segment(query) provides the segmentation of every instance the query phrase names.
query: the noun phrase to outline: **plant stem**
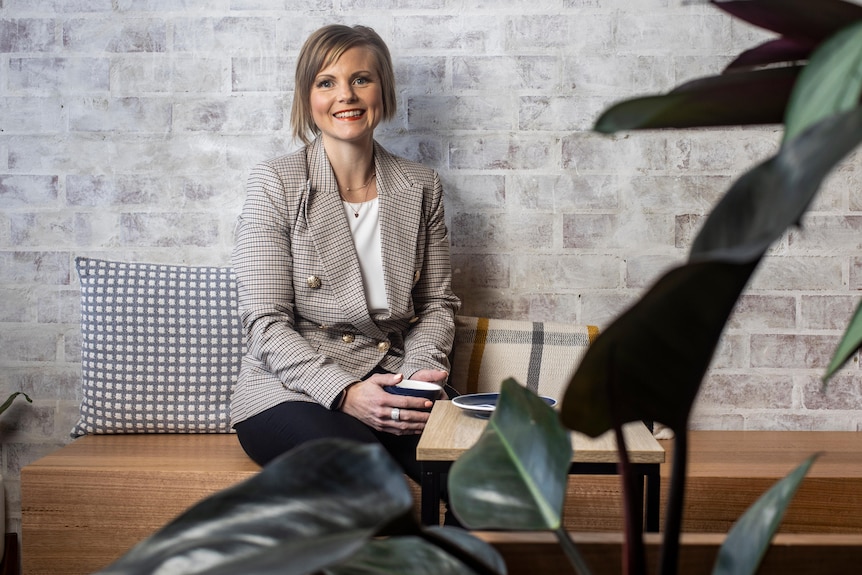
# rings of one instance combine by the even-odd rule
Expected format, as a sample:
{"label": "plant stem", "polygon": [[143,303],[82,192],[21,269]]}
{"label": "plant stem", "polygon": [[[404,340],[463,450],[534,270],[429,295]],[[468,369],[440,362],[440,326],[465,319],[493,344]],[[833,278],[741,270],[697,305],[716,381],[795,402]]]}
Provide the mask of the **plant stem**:
{"label": "plant stem", "polygon": [[685,487],[687,464],[687,426],[681,426],[681,429],[674,429],[675,434],[672,467],[665,521],[665,530],[661,553],[660,567],[659,574],[664,575],[675,575],[678,569],[678,562]]}
{"label": "plant stem", "polygon": [[591,571],[576,545],[571,539],[568,533],[560,526],[554,530],[562,549],[578,575],[591,575]]}
{"label": "plant stem", "polygon": [[622,557],[624,575],[644,575],[646,571],[645,551],[643,540],[643,522],[636,525],[634,520],[635,512],[635,505],[641,505],[641,513],[637,515],[643,518],[643,484],[638,491],[635,485],[622,428],[622,422],[617,410],[613,407],[620,404],[621,390],[616,376],[615,349],[611,352],[608,370],[608,384],[607,388],[608,398],[619,459],[618,467],[622,489],[625,532]]}
{"label": "plant stem", "polygon": [[644,575],[646,566],[643,538],[643,525],[634,520],[636,506],[640,505],[641,513],[637,515],[643,518],[643,486],[639,491],[634,483],[635,478],[632,472],[621,424],[615,423],[614,428],[619,458],[618,467],[623,489],[624,519],[625,529],[623,561],[623,574],[628,575]]}

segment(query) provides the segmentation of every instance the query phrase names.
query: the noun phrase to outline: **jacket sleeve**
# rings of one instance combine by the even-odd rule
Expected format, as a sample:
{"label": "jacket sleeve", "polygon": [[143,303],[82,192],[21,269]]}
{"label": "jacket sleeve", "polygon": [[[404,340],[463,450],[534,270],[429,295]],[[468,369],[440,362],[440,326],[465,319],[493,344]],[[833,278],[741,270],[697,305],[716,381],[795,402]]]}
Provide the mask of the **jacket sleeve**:
{"label": "jacket sleeve", "polygon": [[[288,389],[306,394],[323,406],[331,408],[343,389],[357,380],[331,359],[319,353],[296,331],[295,298],[293,279],[293,259],[291,245],[291,212],[285,184],[278,170],[269,162],[255,167],[249,176],[246,199],[237,224],[232,262],[238,285],[238,304],[249,356]],[[305,182],[298,179],[297,186],[304,190]]]}
{"label": "jacket sleeve", "polygon": [[412,294],[417,320],[405,336],[405,357],[402,371],[407,378],[420,369],[438,369],[450,372],[449,356],[454,340],[454,317],[460,307],[460,301],[451,289],[452,278],[449,235],[445,220],[442,185],[438,175],[435,171],[432,192],[426,197],[424,237],[419,240],[424,242],[424,257],[419,280],[414,286]]}

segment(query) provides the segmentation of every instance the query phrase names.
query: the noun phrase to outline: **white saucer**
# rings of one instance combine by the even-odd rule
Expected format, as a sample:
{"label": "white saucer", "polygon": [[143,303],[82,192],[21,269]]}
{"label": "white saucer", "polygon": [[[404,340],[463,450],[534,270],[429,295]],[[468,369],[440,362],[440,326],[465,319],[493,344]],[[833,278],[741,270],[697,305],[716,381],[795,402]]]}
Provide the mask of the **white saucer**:
{"label": "white saucer", "polygon": [[[496,403],[501,395],[498,393],[477,393],[458,396],[452,399],[452,403],[463,410],[471,414],[481,417],[490,417],[496,407]],[[540,396],[548,405],[552,407],[556,405],[556,400],[550,397],[544,396]]]}

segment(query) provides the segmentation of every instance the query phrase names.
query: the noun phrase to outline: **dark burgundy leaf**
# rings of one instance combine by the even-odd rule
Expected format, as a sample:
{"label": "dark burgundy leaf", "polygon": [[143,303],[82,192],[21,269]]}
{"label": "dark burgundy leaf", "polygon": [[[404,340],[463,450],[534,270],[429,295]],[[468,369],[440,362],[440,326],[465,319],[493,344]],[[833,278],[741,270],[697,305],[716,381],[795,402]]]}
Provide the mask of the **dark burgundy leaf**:
{"label": "dark burgundy leaf", "polygon": [[726,1],[711,0],[714,5],[732,15],[759,27],[776,32],[781,36],[802,41],[818,44],[842,28],[862,19],[862,6],[839,0],[735,0]]}
{"label": "dark burgundy leaf", "polygon": [[621,102],[606,110],[597,121],[594,129],[599,132],[610,133],[623,130],[764,124],[782,124],[788,99],[801,67],[794,66],[732,73],[694,80],[680,86],[666,95],[642,97]]}
{"label": "dark burgundy leaf", "polygon": [[725,71],[734,71],[738,69],[759,66],[763,66],[785,62],[795,62],[807,60],[815,47],[814,43],[783,38],[766,42],[756,47],[743,52],[725,68]]}

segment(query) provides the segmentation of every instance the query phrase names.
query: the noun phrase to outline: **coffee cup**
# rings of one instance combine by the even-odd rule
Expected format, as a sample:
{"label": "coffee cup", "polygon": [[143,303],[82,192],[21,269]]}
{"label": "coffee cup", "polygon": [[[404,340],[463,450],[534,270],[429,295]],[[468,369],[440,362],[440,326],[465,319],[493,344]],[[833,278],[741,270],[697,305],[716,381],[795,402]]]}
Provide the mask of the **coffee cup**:
{"label": "coffee cup", "polygon": [[384,390],[392,394],[409,396],[420,397],[433,401],[439,398],[442,394],[443,389],[441,385],[435,383],[416,380],[404,379],[398,385],[389,386],[385,386]]}

